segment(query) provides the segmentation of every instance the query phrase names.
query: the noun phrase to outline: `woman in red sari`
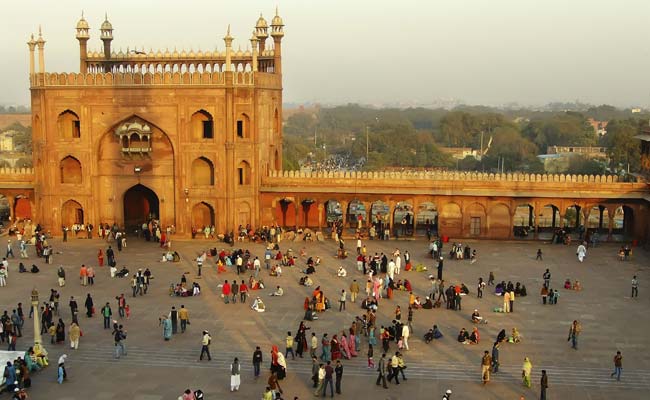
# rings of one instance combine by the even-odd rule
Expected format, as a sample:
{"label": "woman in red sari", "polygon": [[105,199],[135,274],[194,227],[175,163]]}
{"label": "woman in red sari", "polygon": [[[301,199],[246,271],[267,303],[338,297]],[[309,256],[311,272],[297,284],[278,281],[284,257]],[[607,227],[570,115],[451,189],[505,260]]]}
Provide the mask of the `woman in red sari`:
{"label": "woman in red sari", "polygon": [[103,252],[100,248],[97,255],[98,263],[99,267],[103,267],[104,261],[104,257]]}
{"label": "woman in red sari", "polygon": [[331,340],[330,344],[331,348],[331,360],[334,361],[342,358],[339,341],[337,335],[334,335]]}

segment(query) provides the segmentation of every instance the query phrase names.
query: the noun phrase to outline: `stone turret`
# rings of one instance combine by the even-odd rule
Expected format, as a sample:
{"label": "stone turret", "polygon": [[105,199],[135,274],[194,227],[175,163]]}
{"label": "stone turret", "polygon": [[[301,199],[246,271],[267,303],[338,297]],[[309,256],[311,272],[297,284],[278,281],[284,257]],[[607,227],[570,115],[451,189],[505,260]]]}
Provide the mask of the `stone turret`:
{"label": "stone turret", "polygon": [[112,24],[108,21],[107,14],[105,16],[105,20],[102,24],[100,30],[101,34],[100,35],[104,45],[104,55],[107,62],[111,57],[111,43],[113,39],[113,29]]}
{"label": "stone turret", "polygon": [[86,61],[87,55],[87,42],[90,38],[89,31],[90,28],[88,22],[84,18],[83,11],[81,17],[76,26],[76,37],[79,42],[80,48],[80,73],[87,73],[87,65]]}
{"label": "stone turret", "polygon": [[225,71],[232,71],[232,43],[234,39],[231,35],[230,32],[230,25],[228,25],[227,33],[226,35],[223,39],[225,43],[226,48]]}
{"label": "stone turret", "polygon": [[259,41],[259,54],[262,54],[265,49],[265,42],[268,37],[268,25],[266,21],[261,14],[256,24],[256,35]]}
{"label": "stone turret", "polygon": [[281,41],[284,35],[283,28],[284,24],[282,19],[279,15],[277,7],[276,8],[276,16],[272,19],[271,28],[271,35],[274,41],[274,71],[277,75],[282,73],[281,62]]}
{"label": "stone turret", "polygon": [[36,42],[37,47],[38,45],[39,65],[39,73],[44,75],[45,71],[44,50],[44,48],[46,41],[43,39],[41,27],[39,25],[39,32],[38,39]]}

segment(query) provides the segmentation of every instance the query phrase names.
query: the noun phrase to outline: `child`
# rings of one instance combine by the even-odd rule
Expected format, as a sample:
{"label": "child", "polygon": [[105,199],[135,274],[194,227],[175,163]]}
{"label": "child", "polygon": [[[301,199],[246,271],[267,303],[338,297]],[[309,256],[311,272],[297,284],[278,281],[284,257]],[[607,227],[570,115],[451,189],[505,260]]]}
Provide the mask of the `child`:
{"label": "child", "polygon": [[369,344],[368,353],[367,352],[368,360],[368,368],[373,369],[374,369],[375,365],[373,359],[373,345],[371,344]]}
{"label": "child", "polygon": [[537,251],[536,260],[541,260],[543,261],[542,255],[542,251],[540,247]]}
{"label": "child", "polygon": [[124,307],[127,319],[130,318],[130,305],[128,304],[126,304],[125,307]]}

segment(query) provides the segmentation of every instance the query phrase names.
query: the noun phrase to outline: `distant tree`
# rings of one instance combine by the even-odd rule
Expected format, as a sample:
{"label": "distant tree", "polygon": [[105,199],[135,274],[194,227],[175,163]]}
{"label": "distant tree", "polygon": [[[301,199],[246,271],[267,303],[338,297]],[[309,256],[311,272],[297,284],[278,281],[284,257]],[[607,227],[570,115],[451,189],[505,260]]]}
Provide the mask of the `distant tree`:
{"label": "distant tree", "polygon": [[586,157],[582,155],[574,155],[569,158],[569,165],[566,173],[569,174],[592,175],[600,175],[604,174],[607,166],[606,162],[602,160]]}
{"label": "distant tree", "polygon": [[633,119],[627,119],[625,120],[611,120],[607,127],[607,133],[602,140],[603,144],[608,148],[607,152],[610,159],[610,167],[614,170],[627,170],[629,164],[629,169],[634,172],[638,171],[640,167],[640,141],[633,137],[639,133],[640,126],[648,124],[645,122],[640,122]]}
{"label": "distant tree", "polygon": [[32,159],[30,158],[25,157],[17,160],[15,166],[17,168],[31,168],[33,165]]}

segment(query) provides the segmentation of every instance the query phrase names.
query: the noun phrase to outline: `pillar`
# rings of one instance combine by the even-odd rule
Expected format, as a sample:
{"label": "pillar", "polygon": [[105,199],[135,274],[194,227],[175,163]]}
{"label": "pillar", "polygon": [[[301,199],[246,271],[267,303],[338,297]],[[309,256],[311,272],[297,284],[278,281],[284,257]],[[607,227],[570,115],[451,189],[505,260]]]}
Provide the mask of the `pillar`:
{"label": "pillar", "polygon": [[323,203],[319,203],[317,207],[318,209],[318,226],[319,230],[321,230],[323,226],[324,205]]}
{"label": "pillar", "polygon": [[551,206],[552,210],[552,227],[553,229],[557,227],[556,224],[556,214],[559,213],[559,210],[553,206]]}
{"label": "pillar", "polygon": [[[294,201],[295,224],[296,231],[300,225],[300,216],[302,207],[301,200],[302,199],[295,198]],[[301,225],[304,225],[304,221],[303,224]]]}
{"label": "pillar", "polygon": [[[539,229],[539,219],[541,218],[535,216],[534,221],[533,219],[534,225],[534,239],[538,239]],[[533,213],[537,213],[538,216],[541,214],[540,207],[538,202],[535,202],[534,205]]]}
{"label": "pillar", "polygon": [[[598,227],[599,231],[602,230],[603,226],[603,219],[605,207],[599,206],[599,223]],[[608,214],[609,216],[609,213]]]}
{"label": "pillar", "polygon": [[230,34],[230,25],[228,25],[227,35],[223,38],[225,43],[226,47],[225,71],[232,71],[231,59],[232,55],[232,44],[233,38]]}
{"label": "pillar", "polygon": [[39,296],[38,292],[35,287],[31,293],[31,304],[34,310],[33,314],[34,332],[34,344],[33,348],[35,352],[39,352],[44,350],[42,346],[41,329],[40,323],[39,300]]}
{"label": "pillar", "polygon": [[612,239],[614,224],[614,220],[615,212],[613,213],[608,212],[609,223],[608,226],[608,233],[607,240],[609,241],[613,240]]}
{"label": "pillar", "polygon": [[16,222],[15,218],[15,214],[16,200],[15,196],[7,196],[7,198],[9,206],[10,216],[10,220],[11,224],[15,223]]}

